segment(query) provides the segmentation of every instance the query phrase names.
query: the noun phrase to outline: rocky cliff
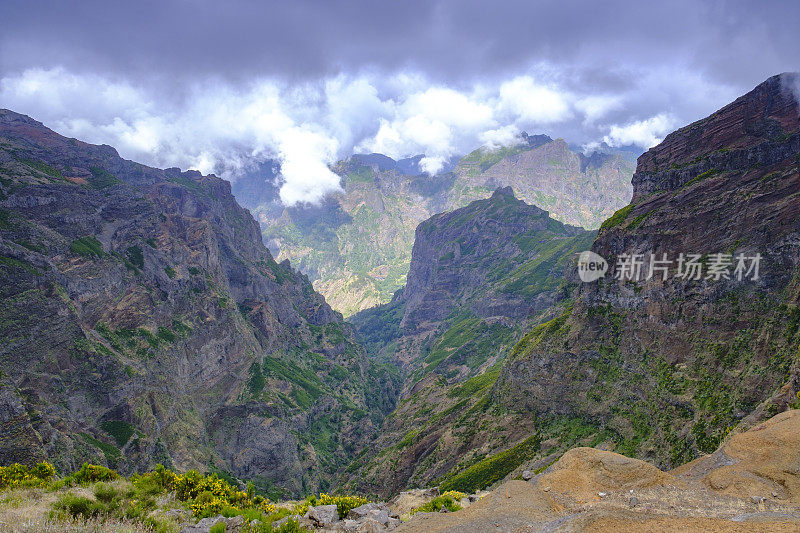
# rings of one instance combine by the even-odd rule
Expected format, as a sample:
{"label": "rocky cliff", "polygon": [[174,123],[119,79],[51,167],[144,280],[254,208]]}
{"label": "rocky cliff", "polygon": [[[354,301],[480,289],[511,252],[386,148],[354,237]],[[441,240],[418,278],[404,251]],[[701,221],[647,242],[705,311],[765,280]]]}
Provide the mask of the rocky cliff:
{"label": "rocky cliff", "polygon": [[[352,316],[360,337],[378,360],[387,360],[404,369],[406,376],[399,406],[384,425],[380,436],[369,452],[359,458],[358,481],[362,490],[390,493],[406,486],[424,484],[447,472],[460,455],[504,443],[506,436],[476,433],[471,425],[482,412],[481,397],[492,384],[511,348],[532,325],[562,313],[574,286],[565,280],[563,271],[577,253],[590,247],[596,233],[558,222],[545,211],[515,198],[510,187],[498,189],[489,199],[478,200],[459,210],[433,216],[418,226],[407,284],[390,303]],[[490,426],[498,427],[496,418]]]}
{"label": "rocky cliff", "polygon": [[[394,292],[405,285],[417,225],[437,213],[448,212],[489,196],[499,187],[511,187],[519,198],[548,211],[559,221],[592,229],[630,200],[630,178],[633,172],[632,154],[625,152],[596,153],[589,157],[571,150],[563,139],[553,140],[544,135],[524,136],[516,145],[497,149],[478,149],[458,161],[452,169],[434,176],[423,175],[413,163],[417,159],[395,161],[379,154],[357,155],[336,165],[334,169],[342,178],[343,193],[332,195],[320,206],[297,206],[285,209],[276,201],[264,201],[253,209],[262,226],[265,241],[280,259],[288,259],[309,277],[334,308],[349,316],[361,310],[390,301]],[[241,200],[247,204],[252,187],[237,184]],[[266,190],[261,179],[260,191]]]}
{"label": "rocky cliff", "polygon": [[[639,279],[611,277],[580,285],[572,313],[546,334],[531,334],[518,345],[495,386],[493,399],[521,417],[573,416],[618,435],[618,450],[652,460],[661,466],[674,466],[714,450],[731,428],[742,427],[795,403],[800,385],[800,309],[800,108],[790,88],[798,76],[788,73],[770,79],[712,115],[673,133],[639,159],[632,203],[605,222],[592,249],[614,266],[637,257],[643,260]],[[652,257],[672,260],[648,279]],[[696,270],[688,270],[691,258]]]}
{"label": "rocky cliff", "polygon": [[120,158],[114,149],[64,138],[27,117],[6,110],[0,111],[0,316],[0,460],[28,462],[45,457],[67,472],[86,460],[130,472],[161,462],[182,469],[216,470],[256,481],[265,491],[294,493],[325,488],[329,474],[372,438],[376,426],[392,405],[392,395],[380,387],[386,376],[366,358],[363,349],[353,342],[349,328],[288,262],[276,263],[262,243],[258,223],[234,201],[228,182],[189,171],[152,169]]}

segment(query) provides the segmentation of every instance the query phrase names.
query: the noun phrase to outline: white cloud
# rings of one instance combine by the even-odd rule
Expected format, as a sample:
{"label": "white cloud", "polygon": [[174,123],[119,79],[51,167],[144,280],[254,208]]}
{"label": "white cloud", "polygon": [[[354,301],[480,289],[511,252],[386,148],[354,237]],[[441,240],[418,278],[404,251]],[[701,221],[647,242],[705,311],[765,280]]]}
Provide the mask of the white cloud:
{"label": "white cloud", "polygon": [[483,146],[485,146],[490,149],[495,149],[504,146],[509,146],[520,140],[520,134],[521,132],[516,125],[511,124],[496,129],[488,130],[482,133],[479,138]]}
{"label": "white cloud", "polygon": [[551,124],[562,121],[571,117],[571,111],[569,101],[569,95],[564,93],[536,83],[534,79],[528,76],[521,76],[501,84],[499,91],[499,108],[515,117],[519,121],[539,125]]}
{"label": "white cloud", "polygon": [[673,130],[675,125],[675,120],[664,114],[660,114],[644,120],[633,122],[623,126],[614,124],[610,128],[609,132],[602,140],[610,146],[614,147],[630,145],[635,145],[645,149],[652,147],[661,142],[663,136]]}
{"label": "white cloud", "polygon": [[607,115],[610,111],[618,109],[622,106],[622,100],[619,96],[605,95],[591,95],[580,99],[575,102],[575,108],[584,114],[586,123],[594,123],[599,119]]}
{"label": "white cloud", "polygon": [[[330,164],[355,152],[380,152],[396,159],[422,153],[421,169],[435,174],[449,158],[483,146],[495,148],[517,142],[520,132],[558,134],[591,148],[602,140],[613,147],[632,144],[645,148],[657,143],[679,120],[660,111],[671,108],[671,102],[691,100],[696,108],[712,110],[713,87],[699,77],[677,76],[663,68],[635,77],[636,83],[614,94],[592,94],[590,89],[563,89],[556,70],[537,67],[532,74],[456,87],[434,84],[416,72],[343,75],[293,84],[260,77],[237,85],[208,78],[167,91],[92,74],[79,74],[58,69],[32,69],[0,78],[0,105],[30,115],[63,134],[116,147],[124,157],[155,166],[193,168],[232,179],[258,162],[272,157],[281,161],[280,194],[284,203],[314,202],[339,188],[339,179],[330,170]],[[633,116],[652,116],[635,122]]]}

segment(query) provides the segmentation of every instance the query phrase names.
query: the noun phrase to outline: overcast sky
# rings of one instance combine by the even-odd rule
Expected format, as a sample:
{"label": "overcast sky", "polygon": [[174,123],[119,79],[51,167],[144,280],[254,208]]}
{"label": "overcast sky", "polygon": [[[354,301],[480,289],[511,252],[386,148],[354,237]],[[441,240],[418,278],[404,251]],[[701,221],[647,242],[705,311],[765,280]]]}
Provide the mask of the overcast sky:
{"label": "overcast sky", "polygon": [[379,1],[289,0],[282,2],[229,0],[73,1],[1,0],[0,13],[0,106],[30,115],[63,134],[115,146],[123,156],[157,166],[177,166],[220,174],[230,179],[268,157],[282,161],[283,202],[314,201],[339,185],[327,165],[354,152],[381,152],[395,158],[424,152],[424,167],[434,173],[445,158],[479,147],[511,143],[520,131],[549,134],[589,150],[598,143],[647,149],[675,128],[709,114],[775,73],[800,69],[800,2],[616,1]]}

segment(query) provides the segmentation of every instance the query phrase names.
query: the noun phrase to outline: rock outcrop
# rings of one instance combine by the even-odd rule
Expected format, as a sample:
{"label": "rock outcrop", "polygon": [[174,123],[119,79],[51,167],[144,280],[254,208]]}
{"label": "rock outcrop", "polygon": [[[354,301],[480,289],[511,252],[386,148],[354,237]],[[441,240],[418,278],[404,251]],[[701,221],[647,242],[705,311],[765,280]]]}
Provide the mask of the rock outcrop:
{"label": "rock outcrop", "polygon": [[[558,222],[545,211],[516,199],[510,186],[496,190],[492,196],[449,213],[435,215],[418,226],[407,284],[390,303],[351,317],[359,335],[377,360],[388,360],[404,369],[406,377],[401,393],[400,406],[384,426],[378,440],[360,460],[367,463],[351,480],[360,489],[388,496],[412,483],[421,487],[451,469],[464,455],[505,445],[509,436],[470,433],[470,427],[484,423],[470,418],[483,419],[482,398],[492,386],[506,355],[529,327],[562,314],[574,286],[564,279],[565,270],[576,254],[590,247],[596,233]],[[522,423],[512,434],[521,436],[530,426]],[[487,428],[499,422],[486,414]]]}
{"label": "rock outcrop", "polygon": [[[791,532],[800,528],[800,512],[796,490],[800,475],[796,469],[800,447],[800,411],[794,410],[777,415],[762,425],[732,438],[718,452],[672,472],[664,472],[648,463],[609,452],[588,448],[577,448],[570,451],[544,472],[529,481],[509,481],[464,510],[448,514],[420,513],[398,528],[397,532],[492,531],[681,531],[694,532],[717,531],[762,531]],[[758,486],[765,469],[776,473],[780,467],[771,465],[778,449],[781,457],[777,463],[790,467],[782,472],[781,479],[792,489],[779,493],[768,485]],[[734,455],[721,462],[718,456],[736,448]],[[737,472],[735,482],[730,476],[733,469]]]}

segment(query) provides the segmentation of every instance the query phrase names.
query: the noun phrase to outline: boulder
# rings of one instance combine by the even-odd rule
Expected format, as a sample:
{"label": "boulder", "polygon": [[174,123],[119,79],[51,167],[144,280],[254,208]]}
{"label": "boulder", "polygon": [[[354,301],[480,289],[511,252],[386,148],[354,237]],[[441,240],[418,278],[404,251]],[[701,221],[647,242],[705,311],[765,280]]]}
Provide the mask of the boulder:
{"label": "boulder", "polygon": [[380,503],[370,502],[352,509],[349,511],[346,518],[353,520],[358,520],[366,516],[370,511],[377,510],[386,509],[388,512],[388,507],[384,504]]}
{"label": "boulder", "polygon": [[210,533],[211,528],[219,523],[224,523],[226,533],[234,533],[240,531],[244,521],[243,516],[238,516],[227,518],[221,516],[220,516],[201,519],[196,525],[184,527],[181,531],[181,533]]}
{"label": "boulder", "polygon": [[310,506],[306,515],[304,516],[307,518],[318,527],[328,527],[339,521],[338,509],[336,505],[330,504],[332,505]]}
{"label": "boulder", "polygon": [[407,514],[411,511],[429,502],[439,494],[438,488],[432,488],[428,489],[414,489],[402,492],[386,503],[390,510],[390,516],[398,518]]}

